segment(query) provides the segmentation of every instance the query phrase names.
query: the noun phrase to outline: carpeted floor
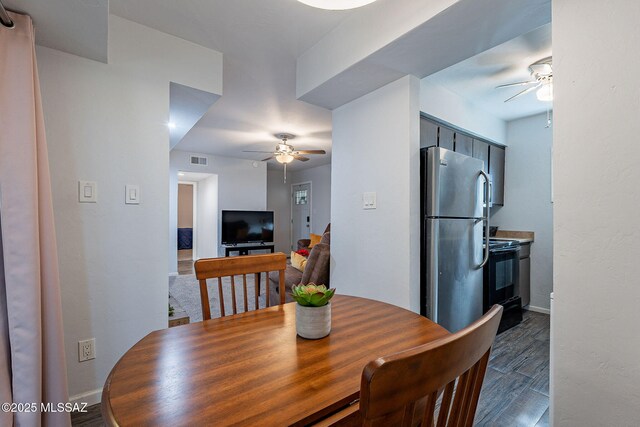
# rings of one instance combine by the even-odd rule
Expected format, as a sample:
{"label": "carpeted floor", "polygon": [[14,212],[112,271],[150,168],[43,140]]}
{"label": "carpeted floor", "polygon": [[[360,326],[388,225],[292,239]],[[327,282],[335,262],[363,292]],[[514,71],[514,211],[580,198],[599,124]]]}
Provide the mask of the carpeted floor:
{"label": "carpeted floor", "polygon": [[[195,275],[187,275],[171,276],[169,279],[169,293],[180,305],[188,314],[192,323],[202,320],[202,312],[201,308],[199,284]],[[212,318],[220,317],[219,301],[217,279],[208,281],[208,290],[210,302],[210,306]],[[223,280],[225,310],[227,314],[232,312],[231,283],[230,278],[226,277]],[[238,312],[243,312],[244,296],[242,276],[236,276],[235,280],[236,290],[236,296],[238,307]],[[248,290],[247,294],[249,311],[254,309],[254,298],[255,292],[254,279],[254,275],[247,275],[247,286]],[[264,308],[266,304],[265,289],[266,277],[263,273],[260,280],[261,288],[259,299],[260,308]]]}

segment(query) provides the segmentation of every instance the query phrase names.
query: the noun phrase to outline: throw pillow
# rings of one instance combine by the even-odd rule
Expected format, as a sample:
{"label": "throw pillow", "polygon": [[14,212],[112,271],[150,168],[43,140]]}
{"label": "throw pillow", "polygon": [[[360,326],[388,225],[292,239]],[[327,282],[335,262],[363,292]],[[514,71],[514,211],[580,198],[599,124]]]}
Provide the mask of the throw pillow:
{"label": "throw pillow", "polygon": [[304,271],[307,262],[307,258],[297,253],[292,251],[291,254],[291,266],[302,272]]}
{"label": "throw pillow", "polygon": [[320,235],[315,234],[311,233],[310,236],[310,242],[309,247],[310,249],[315,245],[321,242],[322,236]]}

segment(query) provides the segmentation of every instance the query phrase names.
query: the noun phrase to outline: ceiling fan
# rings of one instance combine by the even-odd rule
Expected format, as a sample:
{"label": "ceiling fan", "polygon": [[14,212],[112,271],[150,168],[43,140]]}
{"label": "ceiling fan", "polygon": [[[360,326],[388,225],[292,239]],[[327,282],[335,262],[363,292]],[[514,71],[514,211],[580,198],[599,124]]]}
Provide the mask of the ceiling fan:
{"label": "ceiling fan", "polygon": [[496,88],[505,88],[519,86],[530,86],[507,99],[503,102],[508,102],[516,98],[526,94],[532,91],[537,90],[536,94],[538,99],[542,101],[553,101],[553,84],[552,61],[552,57],[550,56],[533,63],[528,67],[532,77],[532,80],[528,81],[505,84],[497,86]]}
{"label": "ceiling fan", "polygon": [[295,138],[295,135],[287,133],[280,133],[273,135],[282,141],[281,143],[277,144],[274,151],[261,151],[245,150],[242,152],[253,153],[267,153],[271,155],[261,161],[268,161],[275,158],[277,162],[284,164],[284,182],[286,182],[286,166],[294,160],[297,160],[305,162],[311,159],[303,155],[322,155],[326,154],[326,150],[296,150],[293,146],[288,143],[288,141]]}

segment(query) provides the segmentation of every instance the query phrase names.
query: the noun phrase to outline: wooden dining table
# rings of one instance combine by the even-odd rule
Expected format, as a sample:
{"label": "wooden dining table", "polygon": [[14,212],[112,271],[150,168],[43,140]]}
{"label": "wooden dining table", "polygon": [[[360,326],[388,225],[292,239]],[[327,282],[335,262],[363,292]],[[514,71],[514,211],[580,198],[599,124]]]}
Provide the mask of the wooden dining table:
{"label": "wooden dining table", "polygon": [[296,335],[295,318],[295,303],[287,304],[152,332],[125,353],[112,370],[105,383],[102,398],[103,416],[107,425],[132,426],[215,426],[238,425],[267,426],[309,425],[358,401],[362,370],[369,361],[436,340],[448,334],[446,330],[424,317],[396,306],[364,298],[336,295],[332,300],[332,331],[327,337],[317,340],[307,340]]}

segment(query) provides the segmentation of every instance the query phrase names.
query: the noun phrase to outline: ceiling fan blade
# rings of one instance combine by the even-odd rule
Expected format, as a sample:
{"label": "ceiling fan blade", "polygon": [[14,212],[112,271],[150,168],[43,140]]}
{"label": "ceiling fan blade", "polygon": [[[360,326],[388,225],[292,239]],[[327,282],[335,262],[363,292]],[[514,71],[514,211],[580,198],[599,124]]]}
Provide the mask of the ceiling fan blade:
{"label": "ceiling fan blade", "polygon": [[524,90],[509,98],[504,101],[505,103],[510,101],[516,98],[532,91],[538,88],[543,84],[541,83],[538,84],[538,85],[528,88]]}
{"label": "ceiling fan blade", "polygon": [[299,150],[295,152],[299,154],[326,154],[326,151],[324,150]]}
{"label": "ceiling fan blade", "polygon": [[509,87],[526,85],[538,83],[539,82],[535,80],[533,81],[519,82],[507,84],[496,86],[496,88],[505,88]]}
{"label": "ceiling fan blade", "polygon": [[274,158],[274,156],[269,156],[271,157],[268,157],[264,159],[260,160],[262,161],[266,161],[270,160]]}
{"label": "ceiling fan blade", "polygon": [[295,154],[292,156],[297,160],[299,160],[305,162],[311,159],[308,159],[310,158],[305,157]]}
{"label": "ceiling fan blade", "polygon": [[248,150],[244,150],[241,152],[250,153],[273,153],[273,151],[254,151]]}

